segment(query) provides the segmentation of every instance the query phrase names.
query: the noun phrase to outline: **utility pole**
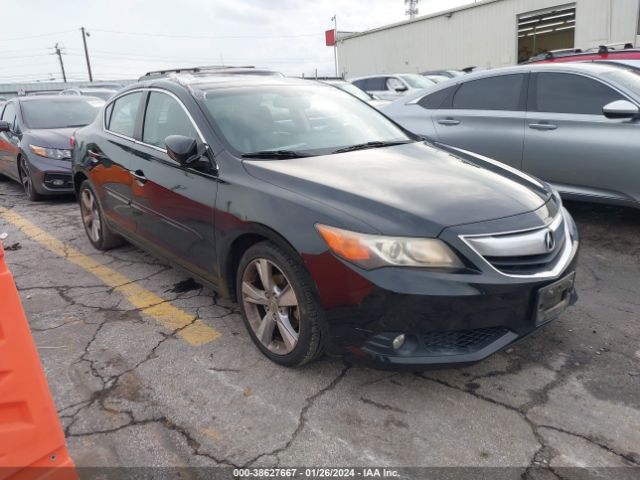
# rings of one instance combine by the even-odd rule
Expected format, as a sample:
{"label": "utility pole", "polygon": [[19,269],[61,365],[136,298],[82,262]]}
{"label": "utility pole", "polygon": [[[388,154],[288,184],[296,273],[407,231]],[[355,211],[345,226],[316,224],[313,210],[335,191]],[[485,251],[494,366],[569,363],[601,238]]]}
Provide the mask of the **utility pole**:
{"label": "utility pole", "polygon": [[89,57],[87,45],[86,37],[90,36],[89,32],[86,32],[85,27],[81,27],[81,31],[83,40],[84,50],[86,61],[89,79],[90,82],[94,81],[93,80],[92,72]]}
{"label": "utility pole", "polygon": [[338,69],[337,48],[338,37],[337,22],[337,14],[333,14],[335,15],[330,19],[334,22],[334,57],[335,73],[335,77],[338,77]]}
{"label": "utility pole", "polygon": [[408,15],[412,20],[419,12],[419,10],[417,6],[420,0],[405,0],[404,4],[408,7],[406,11],[405,10],[405,15]]}
{"label": "utility pole", "polygon": [[56,43],[54,49],[55,47],[55,54],[58,56],[63,78],[64,83],[67,83],[67,80],[64,65],[62,58],[62,53],[58,43]]}

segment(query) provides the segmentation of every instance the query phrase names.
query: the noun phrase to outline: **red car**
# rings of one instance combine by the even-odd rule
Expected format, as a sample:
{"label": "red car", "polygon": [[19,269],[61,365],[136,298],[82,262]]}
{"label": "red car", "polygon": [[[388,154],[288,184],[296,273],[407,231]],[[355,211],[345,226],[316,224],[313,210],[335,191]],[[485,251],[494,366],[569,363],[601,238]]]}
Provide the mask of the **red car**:
{"label": "red car", "polygon": [[558,50],[544,53],[531,58],[527,63],[548,63],[565,62],[588,61],[603,61],[620,62],[625,63],[630,60],[640,61],[640,49],[633,48],[632,44],[624,44],[623,48],[618,49],[608,46],[601,46],[597,49],[591,49],[584,51],[580,49]]}

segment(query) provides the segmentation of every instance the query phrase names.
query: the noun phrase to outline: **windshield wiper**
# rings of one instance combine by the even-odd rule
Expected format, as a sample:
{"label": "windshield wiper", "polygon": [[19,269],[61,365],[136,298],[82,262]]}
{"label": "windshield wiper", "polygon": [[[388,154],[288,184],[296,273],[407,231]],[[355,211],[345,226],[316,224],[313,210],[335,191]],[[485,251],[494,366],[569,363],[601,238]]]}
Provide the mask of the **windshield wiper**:
{"label": "windshield wiper", "polygon": [[333,153],[343,153],[352,151],[384,147],[404,144],[412,142],[409,140],[403,140],[399,141],[373,141],[360,144],[351,145],[334,151]]}
{"label": "windshield wiper", "polygon": [[301,158],[309,156],[298,152],[290,150],[266,150],[264,151],[250,152],[242,154],[242,158],[253,158],[276,159],[280,159]]}

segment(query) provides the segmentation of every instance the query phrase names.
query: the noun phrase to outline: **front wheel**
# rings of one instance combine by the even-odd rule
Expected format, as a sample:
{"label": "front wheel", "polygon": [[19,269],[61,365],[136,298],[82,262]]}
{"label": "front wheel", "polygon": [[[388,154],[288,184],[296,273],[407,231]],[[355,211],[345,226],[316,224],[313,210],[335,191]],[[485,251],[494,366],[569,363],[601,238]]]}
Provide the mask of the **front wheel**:
{"label": "front wheel", "polygon": [[27,158],[23,156],[19,161],[19,169],[20,179],[24,190],[29,200],[33,201],[37,201],[41,199],[42,195],[35,190],[33,178],[30,170],[29,165]]}
{"label": "front wheel", "polygon": [[123,239],[112,231],[109,227],[104,218],[103,212],[93,188],[87,179],[81,185],[78,196],[83,224],[88,237],[93,246],[99,250],[108,250],[120,245],[123,243]]}
{"label": "front wheel", "polygon": [[265,241],[250,247],[242,257],[237,273],[236,290],[244,321],[251,338],[264,355],[274,362],[284,366],[300,366],[313,360],[322,354],[321,327],[324,312],[314,294],[311,278],[300,261],[270,242]]}

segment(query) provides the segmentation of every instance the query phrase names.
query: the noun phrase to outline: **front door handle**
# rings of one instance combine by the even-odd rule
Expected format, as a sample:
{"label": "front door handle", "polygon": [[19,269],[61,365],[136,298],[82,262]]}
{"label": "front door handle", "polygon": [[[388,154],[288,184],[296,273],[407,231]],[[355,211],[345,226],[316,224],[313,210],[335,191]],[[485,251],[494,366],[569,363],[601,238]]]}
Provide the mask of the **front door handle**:
{"label": "front door handle", "polygon": [[136,180],[139,184],[144,185],[147,181],[148,180],[145,176],[143,171],[141,170],[137,170],[135,171],[130,171],[131,174]]}
{"label": "front door handle", "polygon": [[559,127],[557,125],[548,123],[531,123],[530,125],[529,123],[529,128],[536,130],[548,131],[551,130],[555,130]]}
{"label": "front door handle", "polygon": [[452,126],[459,125],[461,122],[452,118],[446,118],[448,119],[444,119],[438,120],[438,123],[442,125],[448,126]]}

